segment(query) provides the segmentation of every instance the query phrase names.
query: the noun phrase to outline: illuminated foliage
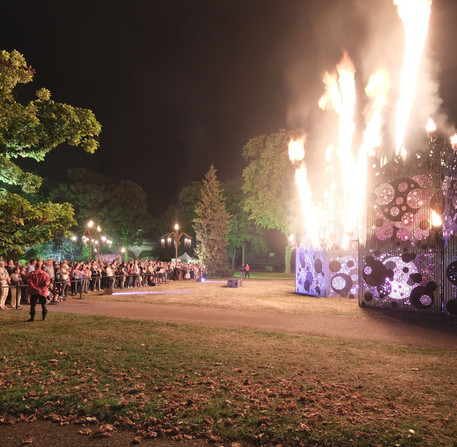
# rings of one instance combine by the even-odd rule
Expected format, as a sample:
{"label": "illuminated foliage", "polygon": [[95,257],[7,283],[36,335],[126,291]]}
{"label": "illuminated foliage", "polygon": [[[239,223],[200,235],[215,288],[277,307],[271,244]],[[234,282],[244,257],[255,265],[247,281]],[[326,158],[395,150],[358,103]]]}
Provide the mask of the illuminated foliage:
{"label": "illuminated foliage", "polygon": [[92,111],[54,102],[49,91],[44,88],[36,92],[36,98],[24,105],[16,101],[15,87],[19,84],[24,84],[32,81],[35,72],[26,62],[23,56],[15,50],[11,52],[0,51],[0,214],[4,222],[0,240],[0,252],[22,251],[24,246],[44,242],[62,234],[65,230],[75,223],[71,205],[46,203],[33,204],[25,198],[11,192],[10,187],[20,188],[24,194],[34,194],[41,186],[41,177],[25,172],[11,160],[17,158],[31,158],[37,161],[42,161],[48,152],[62,144],[81,147],[88,153],[93,153],[99,146],[97,138],[101,131],[101,126],[96,119]]}
{"label": "illuminated foliage", "polygon": [[[243,173],[244,184],[242,188],[245,196],[243,207],[250,217],[259,225],[266,228],[279,230],[285,237],[285,242],[290,233],[292,215],[297,214],[291,212],[292,199],[295,195],[294,170],[288,156],[288,144],[294,133],[286,130],[281,130],[273,134],[259,136],[249,140],[243,150],[243,156],[248,164]],[[285,259],[286,273],[290,272],[290,261],[291,253],[286,241],[286,249]]]}
{"label": "illuminated foliage", "polygon": [[35,205],[19,195],[2,191],[0,194],[0,248],[2,252],[11,254],[18,253],[22,253],[24,246],[29,246],[48,241],[56,237],[67,235],[66,231],[68,227],[76,223],[73,217],[73,207],[68,203],[59,204],[49,203],[39,203]]}

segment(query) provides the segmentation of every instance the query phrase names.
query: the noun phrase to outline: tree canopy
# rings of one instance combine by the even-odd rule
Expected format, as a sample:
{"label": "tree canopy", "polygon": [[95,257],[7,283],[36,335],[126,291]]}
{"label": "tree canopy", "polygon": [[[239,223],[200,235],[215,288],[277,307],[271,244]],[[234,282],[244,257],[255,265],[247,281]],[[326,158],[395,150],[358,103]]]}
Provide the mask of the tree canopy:
{"label": "tree canopy", "polygon": [[232,254],[232,268],[235,268],[236,253],[241,248],[241,261],[244,265],[245,261],[244,257],[247,248],[252,252],[256,253],[265,252],[267,249],[267,245],[263,236],[261,228],[251,219],[249,219],[249,215],[242,206],[243,197],[244,197],[242,190],[243,178],[236,178],[236,179],[223,183],[223,189],[226,200],[227,211],[231,214],[231,229],[227,238],[229,243],[227,248]]}
{"label": "tree canopy", "polygon": [[[3,232],[0,241],[0,252],[22,251],[24,246],[44,242],[62,234],[75,223],[72,208],[70,204],[33,203],[33,197],[25,197],[26,194],[33,194],[41,187],[41,177],[24,171],[12,160],[19,158],[31,158],[37,161],[42,161],[48,152],[62,144],[80,147],[88,153],[93,153],[99,146],[97,138],[101,131],[101,126],[92,111],[54,102],[49,91],[43,88],[36,92],[36,98],[25,104],[17,102],[15,88],[20,84],[32,82],[35,71],[26,62],[23,56],[16,50],[9,52],[2,50],[0,54],[0,215],[10,219],[10,227]],[[11,192],[12,186],[20,191],[21,195]]]}
{"label": "tree canopy", "polygon": [[203,186],[201,192],[201,199],[195,211],[197,216],[194,221],[194,225],[197,241],[197,246],[196,253],[200,261],[205,264],[209,276],[214,277],[228,276],[231,273],[228,265],[226,247],[228,242],[227,237],[230,231],[230,215],[226,209],[225,201],[219,181],[216,175],[216,170],[212,164],[203,181]]}
{"label": "tree canopy", "polygon": [[123,180],[116,184],[110,189],[110,198],[101,211],[99,215],[111,237],[117,238],[126,248],[130,246],[135,242],[142,239],[145,231],[149,230],[152,224],[152,219],[147,208],[147,195],[141,186],[130,180]]}
{"label": "tree canopy", "polygon": [[78,167],[66,170],[67,181],[56,185],[47,185],[46,197],[53,201],[60,202],[69,202],[73,204],[77,221],[81,229],[85,227],[87,220],[92,219],[102,226],[103,232],[127,248],[137,241],[143,238],[144,233],[148,231],[153,223],[147,207],[147,194],[139,185],[130,180],[123,180],[117,183],[107,176],[93,172],[85,168]]}
{"label": "tree canopy", "polygon": [[73,217],[73,207],[68,203],[59,204],[49,203],[39,203],[35,205],[31,203],[26,199],[17,194],[9,193],[0,193],[0,249],[3,253],[11,255],[22,253],[25,246],[32,246],[65,235],[68,227],[76,223]]}
{"label": "tree canopy", "polygon": [[277,229],[285,236],[286,253],[285,258],[286,272],[290,272],[290,258],[291,252],[288,246],[287,241],[291,228],[292,218],[298,211],[292,209],[294,203],[292,198],[296,196],[294,169],[288,157],[288,144],[291,138],[296,136],[297,131],[289,131],[284,129],[269,135],[258,136],[248,141],[243,150],[243,155],[247,163],[246,167],[243,172],[244,183],[242,188],[245,195],[243,202],[243,208],[256,223],[264,228]]}

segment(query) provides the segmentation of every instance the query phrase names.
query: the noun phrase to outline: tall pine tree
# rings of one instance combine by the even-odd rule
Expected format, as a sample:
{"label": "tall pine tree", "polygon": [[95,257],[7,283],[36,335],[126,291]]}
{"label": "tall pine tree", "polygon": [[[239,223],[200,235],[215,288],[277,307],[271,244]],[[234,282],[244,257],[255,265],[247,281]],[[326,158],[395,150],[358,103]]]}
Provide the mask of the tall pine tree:
{"label": "tall pine tree", "polygon": [[200,261],[205,265],[209,277],[218,277],[227,276],[232,273],[228,264],[226,247],[228,246],[227,236],[230,232],[230,221],[231,217],[226,208],[225,201],[219,181],[216,176],[216,170],[212,164],[203,181],[203,185],[201,193],[201,199],[195,211],[197,218],[194,219],[194,229],[196,234],[197,244],[196,253]]}

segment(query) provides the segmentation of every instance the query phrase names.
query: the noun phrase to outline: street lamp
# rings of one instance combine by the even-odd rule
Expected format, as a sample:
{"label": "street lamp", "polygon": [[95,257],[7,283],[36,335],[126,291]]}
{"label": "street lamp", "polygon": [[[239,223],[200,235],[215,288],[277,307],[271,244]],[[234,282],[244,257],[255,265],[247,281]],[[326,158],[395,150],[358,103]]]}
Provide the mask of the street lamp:
{"label": "street lamp", "polygon": [[[93,250],[94,249],[93,244],[98,245],[98,240],[95,240],[100,237],[101,231],[101,227],[99,226],[98,225],[94,231],[94,224],[93,220],[89,220],[87,224],[87,229],[82,233],[85,235],[87,234],[88,238],[90,254],[89,258],[92,262]],[[97,259],[99,259],[99,252],[97,249]]]}
{"label": "street lamp", "polygon": [[185,235],[184,242],[185,247],[190,247],[192,242],[192,238],[184,232],[179,232],[179,225],[176,223],[174,227],[174,231],[167,233],[161,237],[161,243],[164,248],[166,242],[167,246],[171,246],[173,241],[175,249],[175,260],[177,264],[178,257],[178,247],[181,243],[181,238]]}
{"label": "street lamp", "polygon": [[[93,220],[88,220],[85,230],[82,230],[82,235],[81,239],[84,244],[89,243],[89,255],[90,261],[92,261],[94,249],[97,254],[97,260],[99,261],[100,258],[101,246],[102,243],[111,246],[112,242],[111,240],[101,233],[101,228],[98,224],[95,229],[94,227],[95,225]],[[73,234],[72,238],[73,242],[77,242],[77,236]]]}

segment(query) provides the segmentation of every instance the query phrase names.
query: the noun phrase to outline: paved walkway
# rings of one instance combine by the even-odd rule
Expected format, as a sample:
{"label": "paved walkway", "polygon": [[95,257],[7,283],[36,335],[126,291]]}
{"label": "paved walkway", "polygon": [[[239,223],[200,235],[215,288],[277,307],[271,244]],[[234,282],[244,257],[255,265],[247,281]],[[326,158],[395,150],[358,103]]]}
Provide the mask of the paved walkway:
{"label": "paved walkway", "polygon": [[73,300],[50,307],[51,312],[64,312],[91,315],[101,315],[146,320],[226,328],[274,331],[362,341],[457,350],[457,320],[426,315],[383,312],[373,309],[366,309],[366,318],[359,318],[336,316],[239,310],[226,308],[123,302],[114,302],[87,300]]}

